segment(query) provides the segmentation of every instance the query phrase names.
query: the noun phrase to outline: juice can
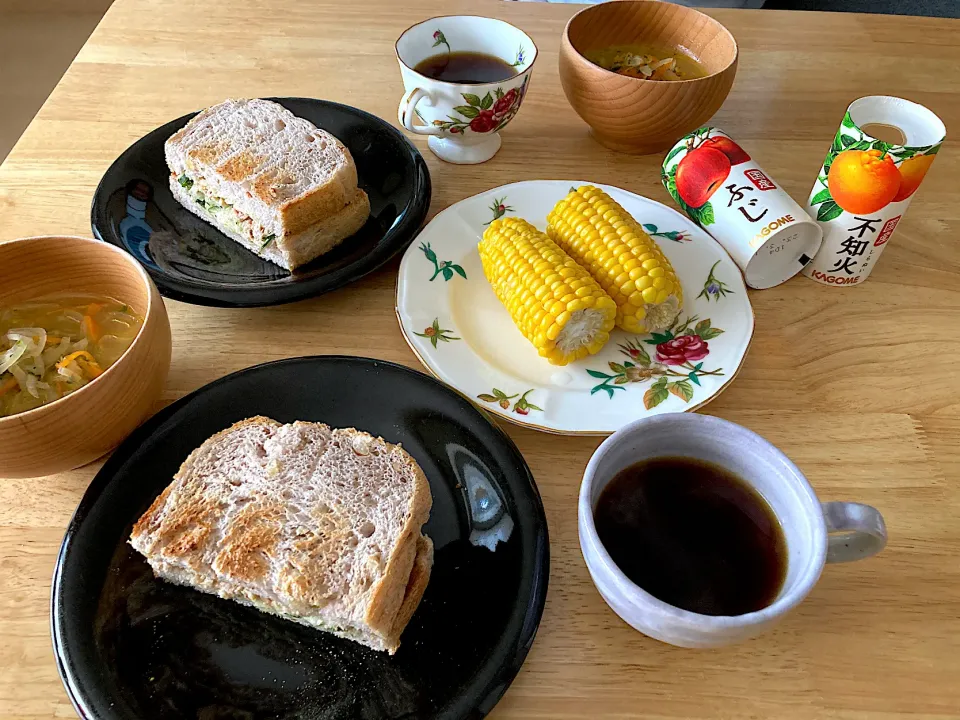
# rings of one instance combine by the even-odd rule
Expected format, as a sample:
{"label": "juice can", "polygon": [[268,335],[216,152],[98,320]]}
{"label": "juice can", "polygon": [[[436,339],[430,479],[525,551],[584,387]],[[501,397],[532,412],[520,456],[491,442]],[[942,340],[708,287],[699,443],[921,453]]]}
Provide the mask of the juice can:
{"label": "juice can", "polygon": [[758,290],[781,284],[801,271],[817,252],[822,240],[822,229],[735,140],[718,128],[702,127],[681,139],[668,153],[662,165],[662,181],[668,192],[686,214],[719,242],[742,270],[747,285]]}
{"label": "juice can", "polygon": [[813,260],[802,270],[806,276],[822,284],[835,287],[856,285],[867,279],[898,225],[945,138],[945,125],[931,110],[910,101],[890,96],[870,96],[858,99],[849,105],[810,193],[806,211],[823,227],[824,242]]}

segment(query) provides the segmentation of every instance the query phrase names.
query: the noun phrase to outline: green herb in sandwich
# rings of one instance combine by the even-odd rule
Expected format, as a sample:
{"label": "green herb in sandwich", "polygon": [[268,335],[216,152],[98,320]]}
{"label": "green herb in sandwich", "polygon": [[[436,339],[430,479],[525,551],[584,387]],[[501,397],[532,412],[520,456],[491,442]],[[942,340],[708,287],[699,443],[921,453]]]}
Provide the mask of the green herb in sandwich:
{"label": "green herb in sandwich", "polygon": [[191,178],[185,175],[181,175],[178,179],[180,186],[188,190],[193,186],[194,182]]}
{"label": "green herb in sandwich", "polygon": [[261,250],[265,249],[270,243],[276,239],[276,234],[271,234],[263,237],[263,241],[260,247],[260,251]]}

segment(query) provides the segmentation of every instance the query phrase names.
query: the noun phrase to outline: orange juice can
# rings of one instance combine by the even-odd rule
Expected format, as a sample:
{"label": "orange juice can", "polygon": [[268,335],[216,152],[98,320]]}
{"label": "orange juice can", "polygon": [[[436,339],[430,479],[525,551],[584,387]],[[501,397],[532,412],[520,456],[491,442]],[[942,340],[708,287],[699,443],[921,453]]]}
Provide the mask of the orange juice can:
{"label": "orange juice can", "polygon": [[848,107],[811,191],[806,210],[822,226],[824,239],[819,251],[803,270],[803,274],[821,284],[837,287],[856,285],[866,280],[901,220],[945,138],[945,125],[931,110],[907,100],[884,95],[859,98]]}

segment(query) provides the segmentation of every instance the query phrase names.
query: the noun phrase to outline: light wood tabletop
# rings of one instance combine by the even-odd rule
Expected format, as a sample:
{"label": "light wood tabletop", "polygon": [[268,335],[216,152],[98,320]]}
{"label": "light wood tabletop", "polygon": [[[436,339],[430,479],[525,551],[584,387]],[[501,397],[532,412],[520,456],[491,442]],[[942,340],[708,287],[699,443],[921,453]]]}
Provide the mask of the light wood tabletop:
{"label": "light wood tabletop", "polygon": [[[692,651],[663,645],[630,629],[606,606],[590,581],[577,541],[577,492],[583,468],[600,438],[562,438],[506,425],[533,470],[547,511],[552,552],[549,596],[536,640],[522,670],[492,714],[492,718],[960,718],[960,322],[960,152],[949,134],[960,129],[960,21],[887,16],[719,10],[710,12],[730,29],[740,45],[740,67],[732,92],[713,120],[739,141],[796,198],[805,200],[847,103],[864,94],[890,94],[910,98],[935,110],[948,125],[948,140],[870,280],[857,288],[829,289],[802,277],[751,295],[757,318],[754,342],[738,379],[703,411],[745,424],[784,449],[806,473],[822,500],[855,499],[882,509],[891,537],[883,554],[855,565],[829,566],[807,600],[770,633],[722,650]],[[231,96],[314,96],[357,106],[395,123],[402,88],[393,53],[394,38],[417,19],[458,12],[493,15],[515,23],[535,38],[541,52],[523,109],[504,132],[501,153],[483,166],[442,164],[414,137],[432,171],[434,212],[493,186],[521,180],[576,177],[612,184],[674,206],[659,182],[659,158],[617,155],[595,143],[562,94],[556,69],[561,30],[576,6],[487,1],[367,0],[361,3],[293,0],[116,1],[0,170],[0,240],[39,234],[90,234],[89,202],[102,173],[128,144],[168,120]],[[291,305],[247,310],[205,308],[167,301],[174,334],[173,363],[164,396],[167,403],[227,373],[264,361],[305,354],[357,354],[420,367],[401,336],[394,312],[396,262],[340,291]],[[56,476],[0,483],[0,718],[74,717],[57,675],[49,631],[49,583],[65,525],[100,463]]]}

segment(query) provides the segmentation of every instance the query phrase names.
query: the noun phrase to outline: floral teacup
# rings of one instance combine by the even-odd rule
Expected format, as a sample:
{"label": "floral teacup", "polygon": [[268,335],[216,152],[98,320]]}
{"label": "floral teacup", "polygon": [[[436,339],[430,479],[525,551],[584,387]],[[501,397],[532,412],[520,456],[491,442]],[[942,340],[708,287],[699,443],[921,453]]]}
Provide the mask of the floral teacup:
{"label": "floral teacup", "polygon": [[[496,19],[476,16],[444,16],[430,19],[415,25],[404,32],[396,43],[396,52],[406,92],[398,107],[398,120],[408,131],[429,136],[428,147],[442,160],[459,164],[481,163],[493,157],[502,145],[499,132],[517,113],[528,86],[530,73],[538,50],[528,35],[512,25]],[[414,70],[419,63],[435,55],[455,52],[481,53],[499,58],[516,70],[516,74],[502,81],[486,83],[453,83],[431,78]]]}

